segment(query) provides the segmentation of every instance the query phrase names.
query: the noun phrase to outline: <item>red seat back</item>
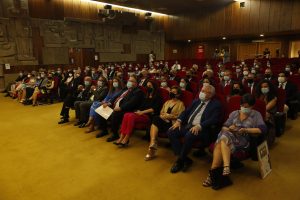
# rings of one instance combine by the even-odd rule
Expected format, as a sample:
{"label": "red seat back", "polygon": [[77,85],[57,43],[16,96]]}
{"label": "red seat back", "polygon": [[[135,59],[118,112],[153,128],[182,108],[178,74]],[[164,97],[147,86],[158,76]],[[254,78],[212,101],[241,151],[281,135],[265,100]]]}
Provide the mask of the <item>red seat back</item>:
{"label": "red seat back", "polygon": [[192,104],[193,98],[193,93],[190,92],[185,90],[186,91],[182,91],[182,94],[180,99],[182,100],[186,108],[190,106]]}
{"label": "red seat back", "polygon": [[162,98],[164,104],[167,100],[169,100],[170,99],[169,92],[168,90],[161,88],[159,88],[159,91]]}
{"label": "red seat back", "polygon": [[259,112],[260,112],[260,113],[265,121],[266,117],[266,103],[262,100],[258,99],[257,98],[254,106],[253,109]]}
{"label": "red seat back", "polygon": [[228,114],[229,114],[234,111],[237,110],[241,109],[240,108],[241,97],[242,98],[241,96],[233,96],[229,98],[228,103]]}

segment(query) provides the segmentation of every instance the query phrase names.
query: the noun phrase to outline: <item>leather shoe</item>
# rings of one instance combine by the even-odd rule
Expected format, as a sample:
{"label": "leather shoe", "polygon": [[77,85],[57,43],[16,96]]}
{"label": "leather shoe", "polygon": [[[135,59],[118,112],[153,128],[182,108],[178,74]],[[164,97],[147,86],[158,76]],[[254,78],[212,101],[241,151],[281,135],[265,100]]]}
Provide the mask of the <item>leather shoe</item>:
{"label": "leather shoe", "polygon": [[78,126],[82,124],[83,123],[79,121],[75,123],[74,126]]}
{"label": "leather shoe", "polygon": [[115,140],[119,139],[119,136],[114,135],[108,138],[107,139],[106,141],[109,142],[115,141]]}
{"label": "leather shoe", "polygon": [[98,138],[102,137],[106,135],[108,135],[108,131],[103,131],[99,133],[96,135],[96,138]]}
{"label": "leather shoe", "polygon": [[64,119],[60,119],[62,120],[57,123],[59,124],[63,124],[69,122],[69,119],[62,118]]}
{"label": "leather shoe", "polygon": [[176,173],[182,170],[184,165],[182,161],[176,161],[173,165],[170,171],[172,173]]}
{"label": "leather shoe", "polygon": [[193,160],[189,159],[191,158],[186,158],[186,160],[184,162],[183,166],[182,171],[185,172],[190,168],[193,163]]}
{"label": "leather shoe", "polygon": [[86,124],[87,123],[82,123],[77,127],[82,128],[84,128]]}

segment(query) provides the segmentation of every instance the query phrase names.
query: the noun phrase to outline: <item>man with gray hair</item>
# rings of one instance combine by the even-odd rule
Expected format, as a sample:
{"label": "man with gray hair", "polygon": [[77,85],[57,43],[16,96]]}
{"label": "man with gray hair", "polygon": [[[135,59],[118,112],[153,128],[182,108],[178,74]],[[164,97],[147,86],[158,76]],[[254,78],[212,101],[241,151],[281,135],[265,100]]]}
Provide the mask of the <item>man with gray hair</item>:
{"label": "man with gray hair", "polygon": [[[217,134],[215,135],[211,133],[212,127],[220,125],[222,117],[221,116],[222,109],[221,104],[217,99],[213,98],[215,94],[215,89],[212,85],[208,85],[203,87],[197,99],[193,101],[192,105],[183,112],[181,114],[173,125],[168,132],[168,136],[172,145],[172,148],[175,154],[178,158],[174,165],[173,165],[171,169],[171,173],[175,173],[179,171],[186,171],[190,167],[193,162],[188,156],[193,144],[196,140],[200,140],[203,147],[208,146],[210,143],[215,141]],[[181,138],[184,137],[184,142],[182,145]]]}

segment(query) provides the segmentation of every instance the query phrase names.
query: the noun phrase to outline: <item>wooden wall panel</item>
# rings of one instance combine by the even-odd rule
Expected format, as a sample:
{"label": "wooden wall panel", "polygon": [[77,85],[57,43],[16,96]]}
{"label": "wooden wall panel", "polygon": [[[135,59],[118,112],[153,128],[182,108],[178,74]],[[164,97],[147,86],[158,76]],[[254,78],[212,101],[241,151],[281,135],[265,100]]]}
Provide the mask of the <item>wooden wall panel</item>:
{"label": "wooden wall panel", "polygon": [[300,1],[294,1],[293,4],[293,9],[291,10],[292,14],[292,25],[291,29],[296,30],[296,29],[300,29],[300,11],[299,13],[300,7]]}
{"label": "wooden wall panel", "polygon": [[255,0],[251,0],[250,2],[249,0],[250,9],[249,20],[249,24],[250,30],[247,32],[250,34],[258,33],[256,32],[259,30],[259,26],[260,10],[260,1]]}
{"label": "wooden wall panel", "polygon": [[291,30],[292,26],[292,19],[293,11],[292,13],[293,7],[293,1],[291,0],[286,0],[282,1],[282,2],[280,14],[280,30],[282,31],[286,31]]}
{"label": "wooden wall panel", "polygon": [[30,17],[37,18],[49,19],[62,20],[64,17],[64,2],[61,0],[53,0],[49,1],[43,0],[28,0],[29,13]]}
{"label": "wooden wall panel", "polygon": [[260,4],[259,17],[259,29],[258,29],[260,33],[264,33],[268,32],[269,28],[269,24],[270,8],[270,0],[261,0]]}
{"label": "wooden wall panel", "polygon": [[255,56],[257,52],[257,43],[247,43],[243,44],[239,44],[238,46],[238,50],[237,54],[238,56],[238,60],[243,60],[255,57]]}
{"label": "wooden wall panel", "polygon": [[282,5],[281,1],[277,1],[279,2],[275,4],[276,3],[271,3],[270,5],[269,22],[269,30],[267,31],[271,32],[275,32],[280,31],[280,18],[283,16],[280,16],[281,7]]}

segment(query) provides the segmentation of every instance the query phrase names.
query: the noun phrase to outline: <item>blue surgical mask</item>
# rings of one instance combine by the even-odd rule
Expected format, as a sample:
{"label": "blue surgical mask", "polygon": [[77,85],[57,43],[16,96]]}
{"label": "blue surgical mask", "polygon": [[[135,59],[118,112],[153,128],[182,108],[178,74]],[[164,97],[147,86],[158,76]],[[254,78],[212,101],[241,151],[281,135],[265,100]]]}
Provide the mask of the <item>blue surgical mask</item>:
{"label": "blue surgical mask", "polygon": [[184,88],[185,87],[185,83],[181,82],[180,82],[179,86],[182,88]]}
{"label": "blue surgical mask", "polygon": [[246,108],[241,106],[241,109],[240,109],[242,113],[247,114],[249,114],[251,112],[251,108]]}
{"label": "blue surgical mask", "polygon": [[206,97],[206,94],[204,92],[200,92],[199,94],[199,98],[201,101],[205,101]]}
{"label": "blue surgical mask", "polygon": [[84,81],[85,86],[89,86],[91,83],[88,81]]}
{"label": "blue surgical mask", "polygon": [[133,87],[133,85],[131,81],[128,81],[127,84],[127,88],[129,89]]}

